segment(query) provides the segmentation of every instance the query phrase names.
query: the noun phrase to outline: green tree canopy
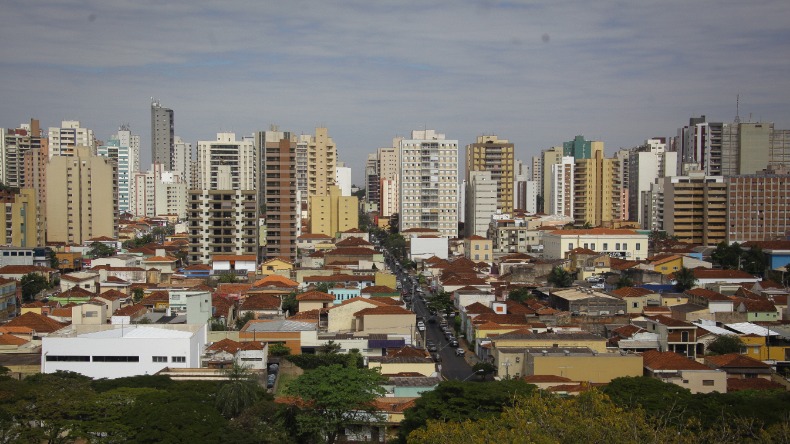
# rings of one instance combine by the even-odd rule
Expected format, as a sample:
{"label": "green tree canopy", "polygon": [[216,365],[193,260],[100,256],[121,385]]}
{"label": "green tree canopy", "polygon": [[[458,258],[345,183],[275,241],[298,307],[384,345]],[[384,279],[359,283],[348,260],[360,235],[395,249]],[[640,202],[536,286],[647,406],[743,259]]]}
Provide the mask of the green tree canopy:
{"label": "green tree canopy", "polygon": [[732,335],[720,335],[716,338],[708,345],[707,350],[708,354],[715,355],[720,355],[732,353],[741,353],[744,346],[744,344],[741,338],[734,334]]}
{"label": "green tree canopy", "polygon": [[675,285],[674,286],[676,291],[680,293],[684,292],[686,290],[694,288],[697,284],[697,280],[692,270],[688,268],[681,266],[681,268],[677,271],[674,274]]}
{"label": "green tree canopy", "polygon": [[[406,443],[406,438],[412,431],[426,426],[429,420],[461,422],[468,420],[475,421],[500,414],[504,407],[512,404],[514,396],[530,394],[535,391],[536,387],[521,380],[507,380],[482,383],[477,382],[445,381],[441,382],[433,391],[425,392],[415,401],[415,405],[404,412],[404,418],[399,429],[399,439],[401,443]],[[471,442],[465,439],[457,442]]]}
{"label": "green tree canopy", "polygon": [[568,271],[563,268],[559,266],[554,266],[547,278],[548,283],[556,287],[564,288],[569,287],[573,285],[574,278]]}
{"label": "green tree canopy", "polygon": [[238,278],[234,273],[228,272],[220,275],[218,279],[218,283],[234,283],[238,282]]}
{"label": "green tree canopy", "polygon": [[90,256],[94,258],[108,257],[116,254],[116,249],[101,242],[92,242],[90,248],[87,253]]}
{"label": "green tree canopy", "polygon": [[521,287],[510,291],[508,294],[508,299],[516,301],[522,303],[530,299],[534,299],[535,297],[531,290],[525,287]]}
{"label": "green tree canopy", "polygon": [[617,289],[623,288],[626,287],[630,287],[634,285],[633,281],[629,276],[625,275],[621,275],[621,276],[618,280],[615,285]]}
{"label": "green tree canopy", "polygon": [[251,407],[258,399],[263,394],[260,386],[255,379],[253,374],[248,367],[241,364],[238,360],[235,360],[230,368],[225,370],[225,374],[228,379],[221,384],[217,393],[216,402],[217,409],[227,418],[232,418],[237,416],[247,408]]}
{"label": "green tree canopy", "polygon": [[385,393],[381,385],[385,380],[378,371],[364,368],[346,367],[338,365],[318,367],[304,373],[291,382],[286,389],[286,394],[300,398],[303,404],[294,417],[298,428],[301,433],[317,436],[325,437],[328,444],[334,443],[338,435],[343,432],[347,425],[369,423],[375,420],[373,413],[375,412],[373,401]]}
{"label": "green tree canopy", "polygon": [[51,287],[47,279],[38,273],[30,273],[23,275],[20,281],[20,285],[22,289],[22,294],[23,302],[31,302],[38,293]]}

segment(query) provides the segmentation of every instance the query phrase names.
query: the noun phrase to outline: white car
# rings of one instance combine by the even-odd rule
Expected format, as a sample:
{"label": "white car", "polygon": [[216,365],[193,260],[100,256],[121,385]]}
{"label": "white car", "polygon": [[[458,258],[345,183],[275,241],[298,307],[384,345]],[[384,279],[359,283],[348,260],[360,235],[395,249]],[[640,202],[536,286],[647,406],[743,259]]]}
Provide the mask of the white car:
{"label": "white car", "polygon": [[417,324],[417,327],[419,331],[425,331],[425,325],[423,321],[419,321]]}

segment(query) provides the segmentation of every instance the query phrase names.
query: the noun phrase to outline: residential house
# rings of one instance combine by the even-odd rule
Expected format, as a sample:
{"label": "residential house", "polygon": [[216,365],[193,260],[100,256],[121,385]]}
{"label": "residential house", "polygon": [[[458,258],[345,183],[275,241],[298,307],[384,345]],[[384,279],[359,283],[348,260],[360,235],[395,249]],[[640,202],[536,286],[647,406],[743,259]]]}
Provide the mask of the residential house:
{"label": "residential house", "polygon": [[732,283],[736,284],[745,283],[752,283],[759,282],[761,279],[743,271],[737,270],[713,269],[699,267],[692,270],[699,287],[704,287],[708,284],[725,283]]}
{"label": "residential house", "polygon": [[283,258],[276,257],[268,260],[262,263],[260,267],[260,274],[266,276],[274,274],[282,275],[287,277],[294,268],[294,264],[290,260]]}
{"label": "residential house", "polygon": [[331,244],[334,240],[331,236],[323,234],[317,233],[305,233],[298,237],[297,238],[297,247],[299,251],[315,251],[317,246],[323,244]]}
{"label": "residential house", "polygon": [[734,312],[746,314],[746,322],[774,322],[782,319],[781,313],[774,304],[769,299],[734,298]]}
{"label": "residential house", "polygon": [[411,343],[417,334],[416,319],[416,313],[399,306],[384,305],[382,306],[364,308],[354,313],[355,323],[355,331],[364,334],[387,333],[391,335],[400,335],[408,338]]}
{"label": "residential house", "polygon": [[251,294],[241,304],[239,308],[239,317],[243,317],[247,315],[247,313],[252,313],[254,319],[261,319],[270,318],[282,315],[282,304],[280,298],[265,294]]}
{"label": "residential house", "polygon": [[456,308],[460,309],[477,302],[487,306],[496,300],[496,296],[492,292],[480,289],[473,286],[465,286],[458,289],[453,292],[453,302]]}
{"label": "residential house", "polygon": [[98,273],[86,272],[73,272],[61,276],[60,285],[61,292],[69,291],[68,290],[75,287],[82,288],[92,293],[98,293],[100,277]]}
{"label": "residential house", "polygon": [[329,310],[327,316],[328,318],[327,331],[333,333],[348,333],[357,331],[355,314],[361,310],[374,307],[387,306],[386,302],[376,299],[359,297],[354,299],[348,300],[333,306]]}
{"label": "residential house", "polygon": [[647,258],[647,264],[651,266],[653,270],[664,275],[669,275],[679,270],[684,266],[683,261],[683,256],[676,254],[660,254]]}
{"label": "residential house", "polygon": [[145,269],[141,267],[114,267],[106,265],[93,267],[91,270],[99,273],[100,278],[100,282],[107,281],[111,278],[116,278],[132,284],[139,283],[147,283],[147,274]]}
{"label": "residential house", "polygon": [[427,377],[431,377],[438,374],[436,368],[436,364],[425,350],[413,347],[408,345],[392,353],[385,356],[368,358],[368,368],[379,368],[382,375],[417,374]]}
{"label": "residential house", "polygon": [[296,299],[298,302],[299,312],[307,311],[317,309],[324,309],[332,306],[335,301],[335,296],[330,294],[329,294],[313,290],[297,295]]}
{"label": "residential house", "polygon": [[210,368],[231,368],[235,362],[254,371],[263,371],[267,369],[268,365],[267,357],[268,353],[268,344],[258,341],[250,341],[240,342],[226,338],[206,346],[205,356],[203,359],[203,366]]}
{"label": "residential house", "polygon": [[644,308],[650,306],[661,306],[661,295],[651,290],[639,287],[624,287],[610,291],[608,293],[623,300],[626,304],[626,314],[641,314]]}
{"label": "residential house", "polygon": [[290,320],[250,320],[239,332],[239,337],[241,341],[258,341],[267,342],[270,347],[274,344],[279,344],[283,345],[289,349],[291,354],[301,354],[303,338],[315,338],[317,331],[317,324],[314,322],[306,322]]}
{"label": "residential house", "polygon": [[621,314],[626,313],[626,304],[624,300],[589,288],[578,287],[576,288],[558,290],[550,292],[550,302],[552,307],[558,310],[567,311],[573,313],[590,315],[591,316]]}
{"label": "residential house", "polygon": [[254,255],[223,255],[222,254],[212,256],[212,275],[220,275],[230,273],[243,276],[256,273],[257,267],[257,257]]}
{"label": "residential house", "polygon": [[499,376],[514,377],[518,378],[524,375],[550,375],[564,377],[579,381],[585,381],[595,383],[607,383],[617,377],[641,376],[643,372],[643,362],[641,356],[631,353],[600,353],[586,347],[528,347],[519,349],[507,348],[498,348],[494,362],[497,367]]}
{"label": "residential house", "polygon": [[58,275],[58,270],[50,268],[31,265],[7,265],[0,268],[0,277],[7,279],[20,280],[26,274],[34,273],[44,277],[50,282],[53,282],[54,278]]}
{"label": "residential house", "polygon": [[645,329],[649,332],[658,334],[658,338],[660,346],[660,351],[670,351],[675,352],[693,359],[703,355],[705,351],[703,343],[698,342],[697,334],[698,334],[697,328],[694,324],[662,315],[646,318],[646,325]]}
{"label": "residential house", "polygon": [[60,330],[68,325],[57,321],[47,316],[31,312],[27,312],[15,318],[0,326],[0,333],[7,334],[12,334],[24,337],[29,335],[30,340],[34,340]]}
{"label": "residential house", "polygon": [[476,235],[472,235],[464,238],[464,253],[465,257],[476,262],[480,262],[493,263],[493,241],[484,237]]}
{"label": "residential house", "polygon": [[656,378],[665,382],[671,383],[687,389],[694,393],[710,393],[714,392],[727,393],[727,374],[722,371],[712,369],[686,356],[669,351],[662,351],[650,350],[642,353],[644,364],[644,372],[645,376]]}
{"label": "residential house", "polygon": [[725,355],[707,356],[704,358],[705,364],[714,369],[720,370],[726,373],[728,378],[746,379],[751,378],[760,378],[768,380],[772,380],[771,373],[772,373],[770,365],[748,356],[738,353],[723,354]]}

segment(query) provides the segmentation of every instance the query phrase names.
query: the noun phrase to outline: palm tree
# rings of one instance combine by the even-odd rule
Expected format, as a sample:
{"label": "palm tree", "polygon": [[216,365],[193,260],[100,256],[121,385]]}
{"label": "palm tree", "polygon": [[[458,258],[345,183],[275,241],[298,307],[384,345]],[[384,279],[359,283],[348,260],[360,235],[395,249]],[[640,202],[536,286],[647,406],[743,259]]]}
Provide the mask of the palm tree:
{"label": "palm tree", "polygon": [[547,277],[548,283],[554,286],[559,287],[570,287],[573,283],[574,279],[572,275],[566,270],[563,267],[555,266]]}
{"label": "palm tree", "polygon": [[695,287],[697,283],[697,280],[692,270],[686,267],[682,267],[674,273],[675,285],[675,289],[678,293]]}
{"label": "palm tree", "polygon": [[257,401],[259,392],[258,385],[248,367],[238,362],[238,360],[234,359],[232,366],[224,372],[228,380],[221,385],[217,393],[216,402],[216,406],[225,417],[230,418],[236,417],[247,408],[251,406]]}

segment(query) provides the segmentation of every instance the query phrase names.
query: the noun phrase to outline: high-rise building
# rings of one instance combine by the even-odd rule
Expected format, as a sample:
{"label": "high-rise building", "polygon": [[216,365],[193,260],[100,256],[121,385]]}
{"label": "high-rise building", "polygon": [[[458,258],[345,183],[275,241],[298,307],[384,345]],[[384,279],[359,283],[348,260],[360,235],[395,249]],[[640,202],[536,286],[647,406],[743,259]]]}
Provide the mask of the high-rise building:
{"label": "high-rise building", "polygon": [[351,196],[351,169],[345,166],[345,163],[341,162],[337,162],[336,171],[335,182],[340,189],[342,196]]}
{"label": "high-rise building", "polygon": [[399,181],[400,190],[399,197],[399,226],[401,231],[412,228],[429,228],[439,231],[442,236],[453,238],[457,236],[459,216],[458,149],[458,140],[447,140],[444,134],[439,134],[432,130],[412,131],[411,138],[400,140],[399,153],[400,166]]}
{"label": "high-rise building", "polygon": [[584,136],[578,135],[573,140],[563,143],[563,156],[570,156],[576,159],[589,159],[593,157],[595,151],[599,150],[603,152],[603,142],[599,141],[590,141],[585,139]]}
{"label": "high-rise building", "polygon": [[[540,170],[542,173],[540,180],[542,184],[540,187],[541,191],[540,203],[543,205],[538,205],[538,211],[548,214],[553,214],[553,205],[551,201],[554,194],[554,175],[553,165],[560,165],[563,161],[563,157],[572,157],[563,155],[563,147],[556,146],[542,151],[540,161],[541,165]],[[570,213],[567,215],[573,217]]]}
{"label": "high-rise building", "polygon": [[334,237],[339,233],[351,229],[358,228],[358,198],[354,196],[342,196],[339,186],[332,185],[329,189],[329,194],[322,196],[310,196],[310,203],[311,212],[310,223],[310,233],[315,234],[322,234]]}
{"label": "high-rise building", "polygon": [[498,182],[492,178],[493,174],[490,170],[474,170],[469,172],[468,182],[466,183],[465,204],[465,210],[466,216],[464,220],[465,236],[470,237],[474,235],[482,237],[486,237],[489,226],[493,215],[497,213],[499,203],[497,190],[498,188]]}
{"label": "high-rise building", "polygon": [[[544,190],[550,190],[550,194],[545,198],[548,205],[548,214],[570,217],[574,217],[574,168],[575,170],[574,158],[570,156],[563,156],[558,163],[550,164],[550,183],[548,186],[544,184]],[[548,165],[544,162],[544,166]]]}
{"label": "high-rise building", "polygon": [[87,147],[91,154],[95,155],[96,143],[93,130],[82,128],[79,121],[62,121],[61,127],[49,127],[48,132],[49,154],[50,158],[57,156],[74,156],[77,147]]}
{"label": "high-rise building", "polygon": [[576,158],[574,174],[574,215],[575,225],[580,226],[588,224],[594,227],[611,227],[614,220],[619,220],[620,212],[620,184],[617,175],[616,176],[618,160],[604,157],[603,144],[597,145],[593,142],[591,158]]}
{"label": "high-rise building", "polygon": [[379,209],[380,207],[379,203],[380,197],[380,183],[378,153],[369,153],[365,165],[365,201],[369,203],[375,203]]}
{"label": "high-rise building", "polygon": [[258,221],[256,207],[256,193],[255,189],[245,190],[202,190],[194,189],[189,191],[189,252],[190,262],[207,264],[211,262],[213,257],[219,255],[257,255]]}
{"label": "high-rise building", "polygon": [[117,238],[118,216],[117,164],[112,160],[94,155],[89,147],[77,147],[71,156],[52,156],[47,167],[47,198],[46,202],[47,214],[47,242],[61,242],[71,245],[79,245],[91,238],[103,236]]}
{"label": "high-rise building", "polygon": [[528,193],[527,187],[528,187],[527,183],[531,181],[531,175],[522,161],[515,160],[513,191],[514,191],[513,208],[514,210],[523,211],[528,211],[527,208],[531,208],[530,212],[534,213],[536,206],[536,198],[534,181]]}
{"label": "high-rise building", "polygon": [[36,223],[38,236],[37,245],[46,245],[46,228],[47,224],[46,211],[46,200],[47,195],[46,188],[47,173],[46,175],[47,165],[49,160],[47,139],[42,139],[40,147],[32,148],[24,153],[24,171],[22,188],[30,188],[34,190],[37,199],[38,217]]}
{"label": "high-rise building", "polygon": [[173,172],[180,175],[183,180],[189,187],[193,186],[191,181],[193,160],[192,157],[192,144],[188,142],[183,141],[180,137],[176,136],[174,140],[173,163]]}
{"label": "high-rise building", "polygon": [[[296,169],[297,189],[305,200],[307,195],[308,187],[308,147],[310,143],[311,135],[301,135],[297,137],[296,148]],[[271,130],[277,131],[276,126]]]}
{"label": "high-rise building", "polygon": [[109,158],[115,161],[117,165],[118,177],[118,201],[119,211],[122,213],[130,211],[133,207],[132,200],[133,198],[132,179],[135,173],[139,172],[140,140],[140,135],[133,135],[127,125],[122,125],[117,134],[111,135],[108,141],[97,148],[97,155]]}
{"label": "high-rise building", "polygon": [[0,128],[0,182],[10,187],[18,188],[23,186],[24,181],[24,163],[23,161],[25,153],[32,149],[41,148],[43,141],[47,141],[42,135],[38,120],[32,118],[29,124],[22,124],[17,128],[9,129]]}
{"label": "high-rise building", "polygon": [[466,181],[471,183],[471,171],[491,171],[491,180],[496,183],[497,197],[497,209],[504,213],[511,213],[513,209],[514,197],[515,166],[514,145],[507,140],[499,139],[496,135],[478,136],[476,142],[468,145],[466,149]]}
{"label": "high-rise building", "polygon": [[377,168],[380,182],[379,189],[379,211],[381,217],[389,217],[393,214],[399,211],[400,192],[399,179],[400,166],[399,161],[399,145],[402,137],[393,138],[393,147],[387,147],[379,148],[377,152],[378,165]]}
{"label": "high-rise building", "polygon": [[165,166],[165,170],[170,171],[174,170],[174,144],[175,140],[174,131],[174,113],[172,109],[162,107],[159,100],[152,100],[151,107],[151,137],[152,163],[157,163]]}
{"label": "high-rise building", "polygon": [[[649,191],[652,184],[666,177],[676,175],[677,167],[677,153],[666,151],[666,138],[653,138],[645,141],[643,145],[628,151],[627,167],[629,220],[638,222],[642,224],[645,218],[644,207],[642,201],[645,192]],[[642,228],[648,228],[643,223]]]}
{"label": "high-rise building", "polygon": [[253,137],[245,137],[241,140],[236,140],[236,133],[218,133],[215,141],[198,141],[197,149],[198,173],[198,181],[196,189],[209,190],[256,190],[256,185],[257,158]]}
{"label": "high-rise building", "polygon": [[307,147],[307,164],[308,196],[320,196],[327,195],[330,186],[335,185],[335,178],[337,162],[337,148],[332,138],[328,136],[328,129],[324,127],[318,127],[315,131],[315,136],[311,137]]}
{"label": "high-rise building", "polygon": [[45,245],[40,241],[44,236],[44,232],[39,232],[41,228],[38,223],[38,201],[34,188],[22,188],[17,191],[5,190],[0,191],[0,203],[3,209],[0,213],[0,226],[2,226],[4,235],[3,240],[3,245],[25,248]]}
{"label": "high-rise building", "polygon": [[299,139],[288,132],[281,132],[274,126],[271,131],[261,131],[256,134],[255,144],[261,160],[260,166],[259,205],[261,222],[258,229],[265,232],[265,245],[261,241],[259,258],[265,260],[280,257],[295,261],[297,256],[296,241],[300,231],[301,217],[297,196],[301,193],[297,190],[297,152],[299,145]]}
{"label": "high-rise building", "polygon": [[134,205],[129,211],[136,216],[152,217],[168,215],[176,215],[183,220],[187,215],[188,185],[178,172],[166,171],[162,164],[152,164],[148,172],[134,174],[132,178],[132,201]]}
{"label": "high-rise building", "polygon": [[707,176],[701,171],[692,171],[686,176],[676,176],[664,178],[663,197],[664,206],[663,221],[663,229],[682,242],[712,246],[726,240],[727,228],[727,186],[722,176]]}
{"label": "high-rise building", "polygon": [[727,196],[727,243],[755,241],[784,240],[790,230],[790,170],[786,167],[770,167],[757,174],[731,176],[726,178],[728,187]]}

